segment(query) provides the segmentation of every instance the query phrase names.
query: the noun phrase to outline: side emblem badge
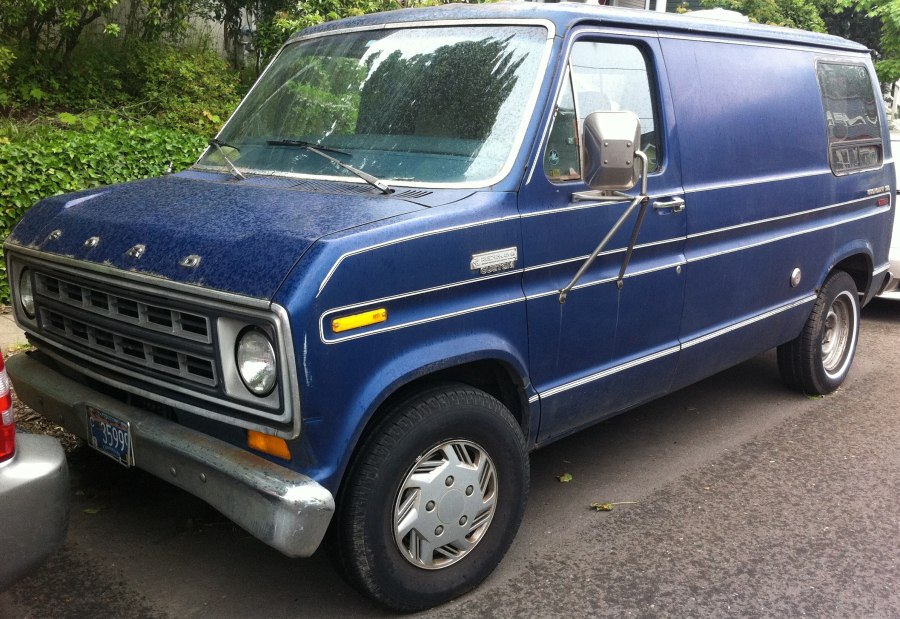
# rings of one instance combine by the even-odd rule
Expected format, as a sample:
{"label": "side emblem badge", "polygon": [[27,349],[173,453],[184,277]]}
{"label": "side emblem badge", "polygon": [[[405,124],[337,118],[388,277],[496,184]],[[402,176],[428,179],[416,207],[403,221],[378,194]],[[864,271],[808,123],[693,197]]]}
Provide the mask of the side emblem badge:
{"label": "side emblem badge", "polygon": [[503,249],[490,251],[472,255],[470,266],[471,270],[479,271],[483,275],[509,270],[514,268],[517,261],[517,246]]}

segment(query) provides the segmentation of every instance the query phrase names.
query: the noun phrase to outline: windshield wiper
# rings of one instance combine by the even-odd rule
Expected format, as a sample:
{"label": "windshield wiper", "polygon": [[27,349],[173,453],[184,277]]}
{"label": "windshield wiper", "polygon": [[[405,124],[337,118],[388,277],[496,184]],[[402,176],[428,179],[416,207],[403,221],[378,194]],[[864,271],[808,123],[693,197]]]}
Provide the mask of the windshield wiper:
{"label": "windshield wiper", "polygon": [[339,154],[349,155],[351,154],[339,150],[317,145],[300,140],[284,139],[286,140],[268,140],[266,144],[277,146],[289,146],[301,148],[312,152],[322,157],[362,179],[379,190],[384,194],[390,194],[392,191],[390,187],[378,178],[340,160],[327,154],[325,151],[333,152]]}
{"label": "windshield wiper", "polygon": [[232,148],[239,153],[240,151],[237,147],[219,140],[220,139],[214,138],[208,141],[208,145],[215,147],[228,166],[232,175],[239,180],[245,180],[246,178],[237,168],[224,152],[223,147]]}
{"label": "windshield wiper", "polygon": [[293,146],[303,148],[314,148],[324,152],[333,153],[348,156],[353,156],[350,152],[345,151],[322,145],[302,140],[294,139],[280,139],[276,140],[267,140],[267,145],[280,146]]}

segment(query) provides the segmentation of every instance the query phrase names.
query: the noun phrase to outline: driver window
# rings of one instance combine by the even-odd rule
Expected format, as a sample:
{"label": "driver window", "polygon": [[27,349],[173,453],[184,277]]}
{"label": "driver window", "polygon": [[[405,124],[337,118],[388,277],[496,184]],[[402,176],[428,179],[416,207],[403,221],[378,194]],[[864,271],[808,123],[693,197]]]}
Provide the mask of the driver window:
{"label": "driver window", "polygon": [[[636,45],[580,41],[574,44],[570,57],[570,71],[557,103],[555,116],[544,158],[544,167],[548,177],[553,181],[580,179],[580,155],[578,141],[583,120],[590,113],[602,111],[632,111],[641,119],[641,148],[648,157],[651,172],[658,171],[661,151],[657,133],[656,108],[645,58]],[[573,112],[577,119],[573,124]]]}

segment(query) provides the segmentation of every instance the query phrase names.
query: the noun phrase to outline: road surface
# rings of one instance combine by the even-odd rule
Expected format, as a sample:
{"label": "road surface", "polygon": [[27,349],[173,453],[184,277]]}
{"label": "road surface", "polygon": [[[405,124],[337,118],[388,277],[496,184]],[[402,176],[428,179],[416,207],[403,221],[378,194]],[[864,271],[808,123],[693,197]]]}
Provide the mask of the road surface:
{"label": "road surface", "polygon": [[[666,398],[627,413],[532,454],[532,489],[523,525],[508,555],[490,579],[474,592],[422,616],[563,617],[900,617],[900,364],[900,303],[876,301],[864,310],[859,350],[847,383],[833,395],[815,400],[789,391],[780,384],[773,352],[766,354]],[[322,552],[307,560],[289,560],[249,536],[203,503],[140,471],[125,469],[85,448],[70,457],[74,499],[66,546],[39,571],[0,596],[0,616],[6,619],[111,616],[128,618],[388,616],[342,582]],[[619,503],[609,513],[591,510],[591,503]],[[556,478],[566,472],[573,477],[567,484]]]}

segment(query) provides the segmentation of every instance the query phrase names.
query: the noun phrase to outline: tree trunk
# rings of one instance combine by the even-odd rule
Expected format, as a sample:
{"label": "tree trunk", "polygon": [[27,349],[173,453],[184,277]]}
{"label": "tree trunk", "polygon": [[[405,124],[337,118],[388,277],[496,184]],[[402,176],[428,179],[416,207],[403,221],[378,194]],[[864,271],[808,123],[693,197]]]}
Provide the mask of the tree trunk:
{"label": "tree trunk", "polygon": [[97,19],[101,16],[101,11],[96,11],[89,13],[84,9],[77,25],[64,34],[61,43],[65,43],[61,61],[63,69],[68,70],[70,66],[72,54],[78,43],[80,37],[85,27]]}
{"label": "tree trunk", "polygon": [[239,71],[244,65],[244,49],[241,43],[241,29],[243,18],[242,9],[246,2],[232,0],[226,3],[224,18],[225,48],[226,56],[232,65],[234,70]]}

